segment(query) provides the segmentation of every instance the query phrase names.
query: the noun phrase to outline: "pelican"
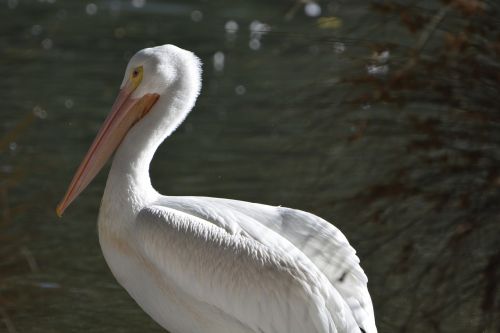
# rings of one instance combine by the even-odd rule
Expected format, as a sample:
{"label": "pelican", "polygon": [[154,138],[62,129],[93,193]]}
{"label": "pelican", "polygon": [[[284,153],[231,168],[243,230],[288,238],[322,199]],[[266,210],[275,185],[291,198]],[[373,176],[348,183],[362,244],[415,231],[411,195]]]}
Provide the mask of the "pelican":
{"label": "pelican", "polygon": [[171,44],[140,50],[129,61],[116,101],[74,176],[63,199],[55,209],[59,217],[93,179],[114,152],[114,156],[103,196],[98,219],[99,241],[106,261],[116,279],[145,312],[170,333],[290,333],[377,332],[371,299],[367,287],[367,277],[359,264],[359,260],[346,238],[336,227],[317,216],[300,210],[220,198],[160,195],[152,186],[149,174],[149,165],[157,148],[182,122],[193,107],[201,88],[201,61],[192,53]]}

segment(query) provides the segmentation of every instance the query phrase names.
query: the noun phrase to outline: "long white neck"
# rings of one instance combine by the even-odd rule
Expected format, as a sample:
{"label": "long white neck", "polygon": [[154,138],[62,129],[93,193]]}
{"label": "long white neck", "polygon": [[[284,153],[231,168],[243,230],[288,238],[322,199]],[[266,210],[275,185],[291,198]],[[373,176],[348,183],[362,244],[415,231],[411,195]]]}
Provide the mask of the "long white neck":
{"label": "long white neck", "polygon": [[149,169],[152,159],[158,147],[182,122],[193,106],[197,96],[198,91],[179,82],[177,86],[169,92],[163,94],[148,114],[135,125],[128,133],[116,151],[108,178],[102,204],[112,205],[119,209],[131,209],[135,214],[146,204],[155,199],[158,195],[151,184]]}

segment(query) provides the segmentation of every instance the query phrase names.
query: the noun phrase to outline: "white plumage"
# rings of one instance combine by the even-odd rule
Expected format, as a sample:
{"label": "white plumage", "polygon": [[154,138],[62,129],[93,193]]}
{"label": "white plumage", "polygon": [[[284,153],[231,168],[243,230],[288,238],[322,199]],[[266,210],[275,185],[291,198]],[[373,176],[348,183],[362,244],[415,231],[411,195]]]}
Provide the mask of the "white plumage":
{"label": "white plumage", "polygon": [[[93,178],[116,147],[116,152],[106,186],[98,221],[100,243],[107,262],[118,281],[147,313],[162,326],[173,333],[281,333],[376,332],[372,303],[367,288],[367,279],[352,248],[343,234],[335,227],[317,216],[302,211],[233,200],[204,197],[180,197],[162,196],[152,188],[149,176],[149,164],[158,146],[183,120],[193,106],[200,89],[200,62],[192,53],[170,45],[141,50],[129,61],[121,91],[128,91],[128,95],[118,100],[77,173],[66,196],[58,207],[59,215]],[[121,116],[121,112],[138,116],[113,127]],[[136,71],[140,71],[141,79],[137,79]],[[119,132],[116,138],[109,132]]]}

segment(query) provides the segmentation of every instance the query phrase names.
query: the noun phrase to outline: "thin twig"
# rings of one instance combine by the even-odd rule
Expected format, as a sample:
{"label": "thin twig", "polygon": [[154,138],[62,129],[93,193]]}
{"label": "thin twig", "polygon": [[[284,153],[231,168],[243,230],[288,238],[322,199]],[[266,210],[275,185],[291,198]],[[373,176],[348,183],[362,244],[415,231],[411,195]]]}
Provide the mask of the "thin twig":
{"label": "thin twig", "polygon": [[440,10],[436,13],[420,35],[415,48],[418,53],[420,53],[439,26],[452,6],[451,4],[440,8]]}
{"label": "thin twig", "polygon": [[5,310],[2,308],[0,308],[0,314],[5,325],[8,333],[17,333],[17,331],[12,321]]}
{"label": "thin twig", "polygon": [[37,263],[35,258],[30,250],[25,246],[23,246],[20,251],[21,253],[25,258],[32,273],[38,273],[39,271],[39,267]]}
{"label": "thin twig", "polygon": [[[415,48],[416,54],[420,54],[429,40],[437,29],[439,25],[443,20],[448,12],[451,8],[451,4],[443,7],[436,13],[420,35],[417,41]],[[404,73],[408,71],[414,67],[417,63],[415,57],[411,57],[408,61],[401,69],[398,73]]]}

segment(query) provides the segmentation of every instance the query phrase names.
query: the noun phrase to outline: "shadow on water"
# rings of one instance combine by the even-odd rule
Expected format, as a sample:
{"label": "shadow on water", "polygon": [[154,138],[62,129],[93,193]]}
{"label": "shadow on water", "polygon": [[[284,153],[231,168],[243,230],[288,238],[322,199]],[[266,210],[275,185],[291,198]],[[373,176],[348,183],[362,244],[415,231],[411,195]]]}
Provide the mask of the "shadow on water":
{"label": "shadow on water", "polygon": [[380,332],[493,332],[498,330],[500,307],[498,235],[498,138],[499,54],[497,6],[490,1],[413,1],[411,6],[395,2],[368,3],[364,1],[338,2],[191,1],[171,2],[144,0],[120,1],[0,0],[0,67],[4,79],[0,81],[1,121],[0,133],[0,331],[15,332],[162,332],[115,282],[102,259],[95,229],[97,211],[106,176],[104,171],[59,221],[53,209],[111,105],[128,58],[138,49],[169,42],[194,51],[204,62],[203,90],[195,110],[173,136],[160,147],[152,166],[152,180],[159,191],[166,194],[218,196],[305,209],[326,218],[343,230],[359,254],[368,277]]}

